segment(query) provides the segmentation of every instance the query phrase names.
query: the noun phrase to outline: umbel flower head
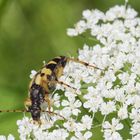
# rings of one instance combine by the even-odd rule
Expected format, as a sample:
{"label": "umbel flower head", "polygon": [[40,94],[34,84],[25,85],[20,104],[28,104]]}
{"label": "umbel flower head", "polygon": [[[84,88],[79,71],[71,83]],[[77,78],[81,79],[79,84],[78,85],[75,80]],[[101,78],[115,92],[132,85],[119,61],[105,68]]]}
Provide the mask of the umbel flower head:
{"label": "umbel flower head", "polygon": [[[17,120],[19,134],[21,140],[32,140],[30,139],[39,140],[64,140],[68,139],[73,140],[90,140],[94,139],[117,140],[139,140],[140,138],[140,19],[137,15],[137,13],[134,9],[127,5],[118,5],[111,8],[107,11],[105,13],[96,9],[83,11],[82,15],[82,19],[75,24],[74,28],[68,28],[67,33],[71,37],[80,36],[86,41],[82,49],[79,50],[78,58],[82,61],[86,62],[90,64],[94,64],[101,69],[95,69],[73,62],[69,62],[66,66],[64,70],[63,76],[60,77],[60,80],[76,88],[76,92],[69,88],[65,88],[59,85],[57,87],[53,95],[54,95],[52,99],[53,106],[52,110],[66,118],[65,120],[59,116],[55,115],[50,115],[46,113],[42,113],[41,118],[42,124],[39,126],[32,123],[32,119],[28,117],[25,117],[21,120]],[[93,43],[94,44],[89,46],[88,41]]]}

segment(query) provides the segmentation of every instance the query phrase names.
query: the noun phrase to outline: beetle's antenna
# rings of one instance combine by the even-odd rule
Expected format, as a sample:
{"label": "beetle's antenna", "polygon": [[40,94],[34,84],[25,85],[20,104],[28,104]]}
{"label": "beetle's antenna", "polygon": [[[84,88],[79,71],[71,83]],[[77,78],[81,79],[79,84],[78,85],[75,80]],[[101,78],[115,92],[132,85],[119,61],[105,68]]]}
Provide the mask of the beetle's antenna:
{"label": "beetle's antenna", "polygon": [[94,64],[92,64],[92,65],[86,62],[82,61],[78,59],[72,58],[67,58],[69,62],[70,61],[71,61],[79,63],[89,67],[91,67],[102,70],[104,69],[99,68]]}
{"label": "beetle's antenna", "polygon": [[0,110],[0,113],[8,113],[8,112],[12,113],[16,113],[25,112],[29,112],[29,111],[25,109],[20,109],[22,110]]}

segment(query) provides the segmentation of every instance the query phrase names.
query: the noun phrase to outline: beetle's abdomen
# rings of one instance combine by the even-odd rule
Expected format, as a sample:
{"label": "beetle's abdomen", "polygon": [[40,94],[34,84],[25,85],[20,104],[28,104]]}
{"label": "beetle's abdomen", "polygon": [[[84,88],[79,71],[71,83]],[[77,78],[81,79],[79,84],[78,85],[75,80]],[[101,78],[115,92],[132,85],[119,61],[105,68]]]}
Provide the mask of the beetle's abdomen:
{"label": "beetle's abdomen", "polygon": [[33,120],[34,120],[38,121],[40,118],[41,107],[40,106],[42,102],[43,104],[44,98],[45,93],[44,95],[44,90],[40,85],[34,84],[33,84],[30,91],[30,98],[32,102],[32,104],[29,108],[29,110],[31,113]]}

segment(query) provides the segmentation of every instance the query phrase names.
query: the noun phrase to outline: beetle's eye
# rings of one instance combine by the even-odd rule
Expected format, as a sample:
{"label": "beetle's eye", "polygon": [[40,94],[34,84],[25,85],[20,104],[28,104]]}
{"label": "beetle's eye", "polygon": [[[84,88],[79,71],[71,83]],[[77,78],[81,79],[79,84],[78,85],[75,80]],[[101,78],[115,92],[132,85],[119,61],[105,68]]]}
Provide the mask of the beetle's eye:
{"label": "beetle's eye", "polygon": [[42,78],[45,74],[46,73],[41,73],[40,75]]}

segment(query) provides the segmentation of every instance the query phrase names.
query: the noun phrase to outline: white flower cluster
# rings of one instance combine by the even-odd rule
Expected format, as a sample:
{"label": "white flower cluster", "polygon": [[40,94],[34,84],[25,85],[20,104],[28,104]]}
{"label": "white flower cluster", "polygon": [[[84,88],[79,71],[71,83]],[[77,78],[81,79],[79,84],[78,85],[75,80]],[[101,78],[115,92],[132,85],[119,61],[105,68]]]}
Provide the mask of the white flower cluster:
{"label": "white flower cluster", "polygon": [[112,113],[117,114],[115,117],[117,118],[112,118],[112,125],[107,121],[103,122],[102,127],[103,125],[104,138],[108,140],[119,140],[123,139],[121,135],[116,131],[123,129],[123,125],[127,125],[125,123],[121,124],[120,121],[127,120],[129,124],[130,129],[127,133],[132,135],[132,139],[136,140],[140,139],[140,81],[139,77],[140,73],[140,19],[137,15],[136,11],[130,7],[126,7],[126,6],[116,6],[110,9],[105,13],[98,10],[87,10],[83,11],[83,19],[78,22],[75,26],[75,28],[71,28],[67,30],[68,35],[73,36],[84,35],[86,31],[89,31],[89,37],[97,40],[98,42],[97,44],[91,47],[84,45],[84,49],[79,51],[79,59],[87,62],[96,64],[100,68],[104,69],[99,77],[95,77],[100,73],[96,71],[93,76],[95,81],[91,81],[96,85],[87,88],[88,93],[83,96],[86,100],[83,104],[84,107],[87,108],[94,113],[100,111],[102,115],[107,116]]}
{"label": "white flower cluster", "polygon": [[[99,127],[101,128],[99,133],[103,133],[103,138],[106,140],[120,140],[125,139],[140,140],[140,19],[137,15],[136,11],[130,7],[125,5],[120,6],[116,6],[111,8],[105,13],[98,10],[87,10],[83,11],[83,18],[75,26],[75,28],[70,28],[67,32],[69,36],[85,36],[86,32],[88,32],[89,38],[93,40],[93,44],[96,39],[96,45],[90,46],[86,43],[81,51],[79,49],[79,59],[93,65],[95,64],[100,69],[96,69],[73,62],[69,62],[65,67],[63,75],[60,80],[79,90],[76,91],[72,90],[69,88],[65,88],[61,85],[58,85],[54,94],[53,101],[54,105],[52,110],[67,119],[63,120],[60,116],[52,116],[51,120],[45,119],[43,115],[41,119],[43,123],[40,127],[32,123],[31,119],[26,117],[18,121],[18,130],[21,140],[31,139],[38,140],[63,140],[67,139],[74,140],[83,140],[98,139],[95,136],[96,128]],[[61,95],[59,89],[61,89]]]}

